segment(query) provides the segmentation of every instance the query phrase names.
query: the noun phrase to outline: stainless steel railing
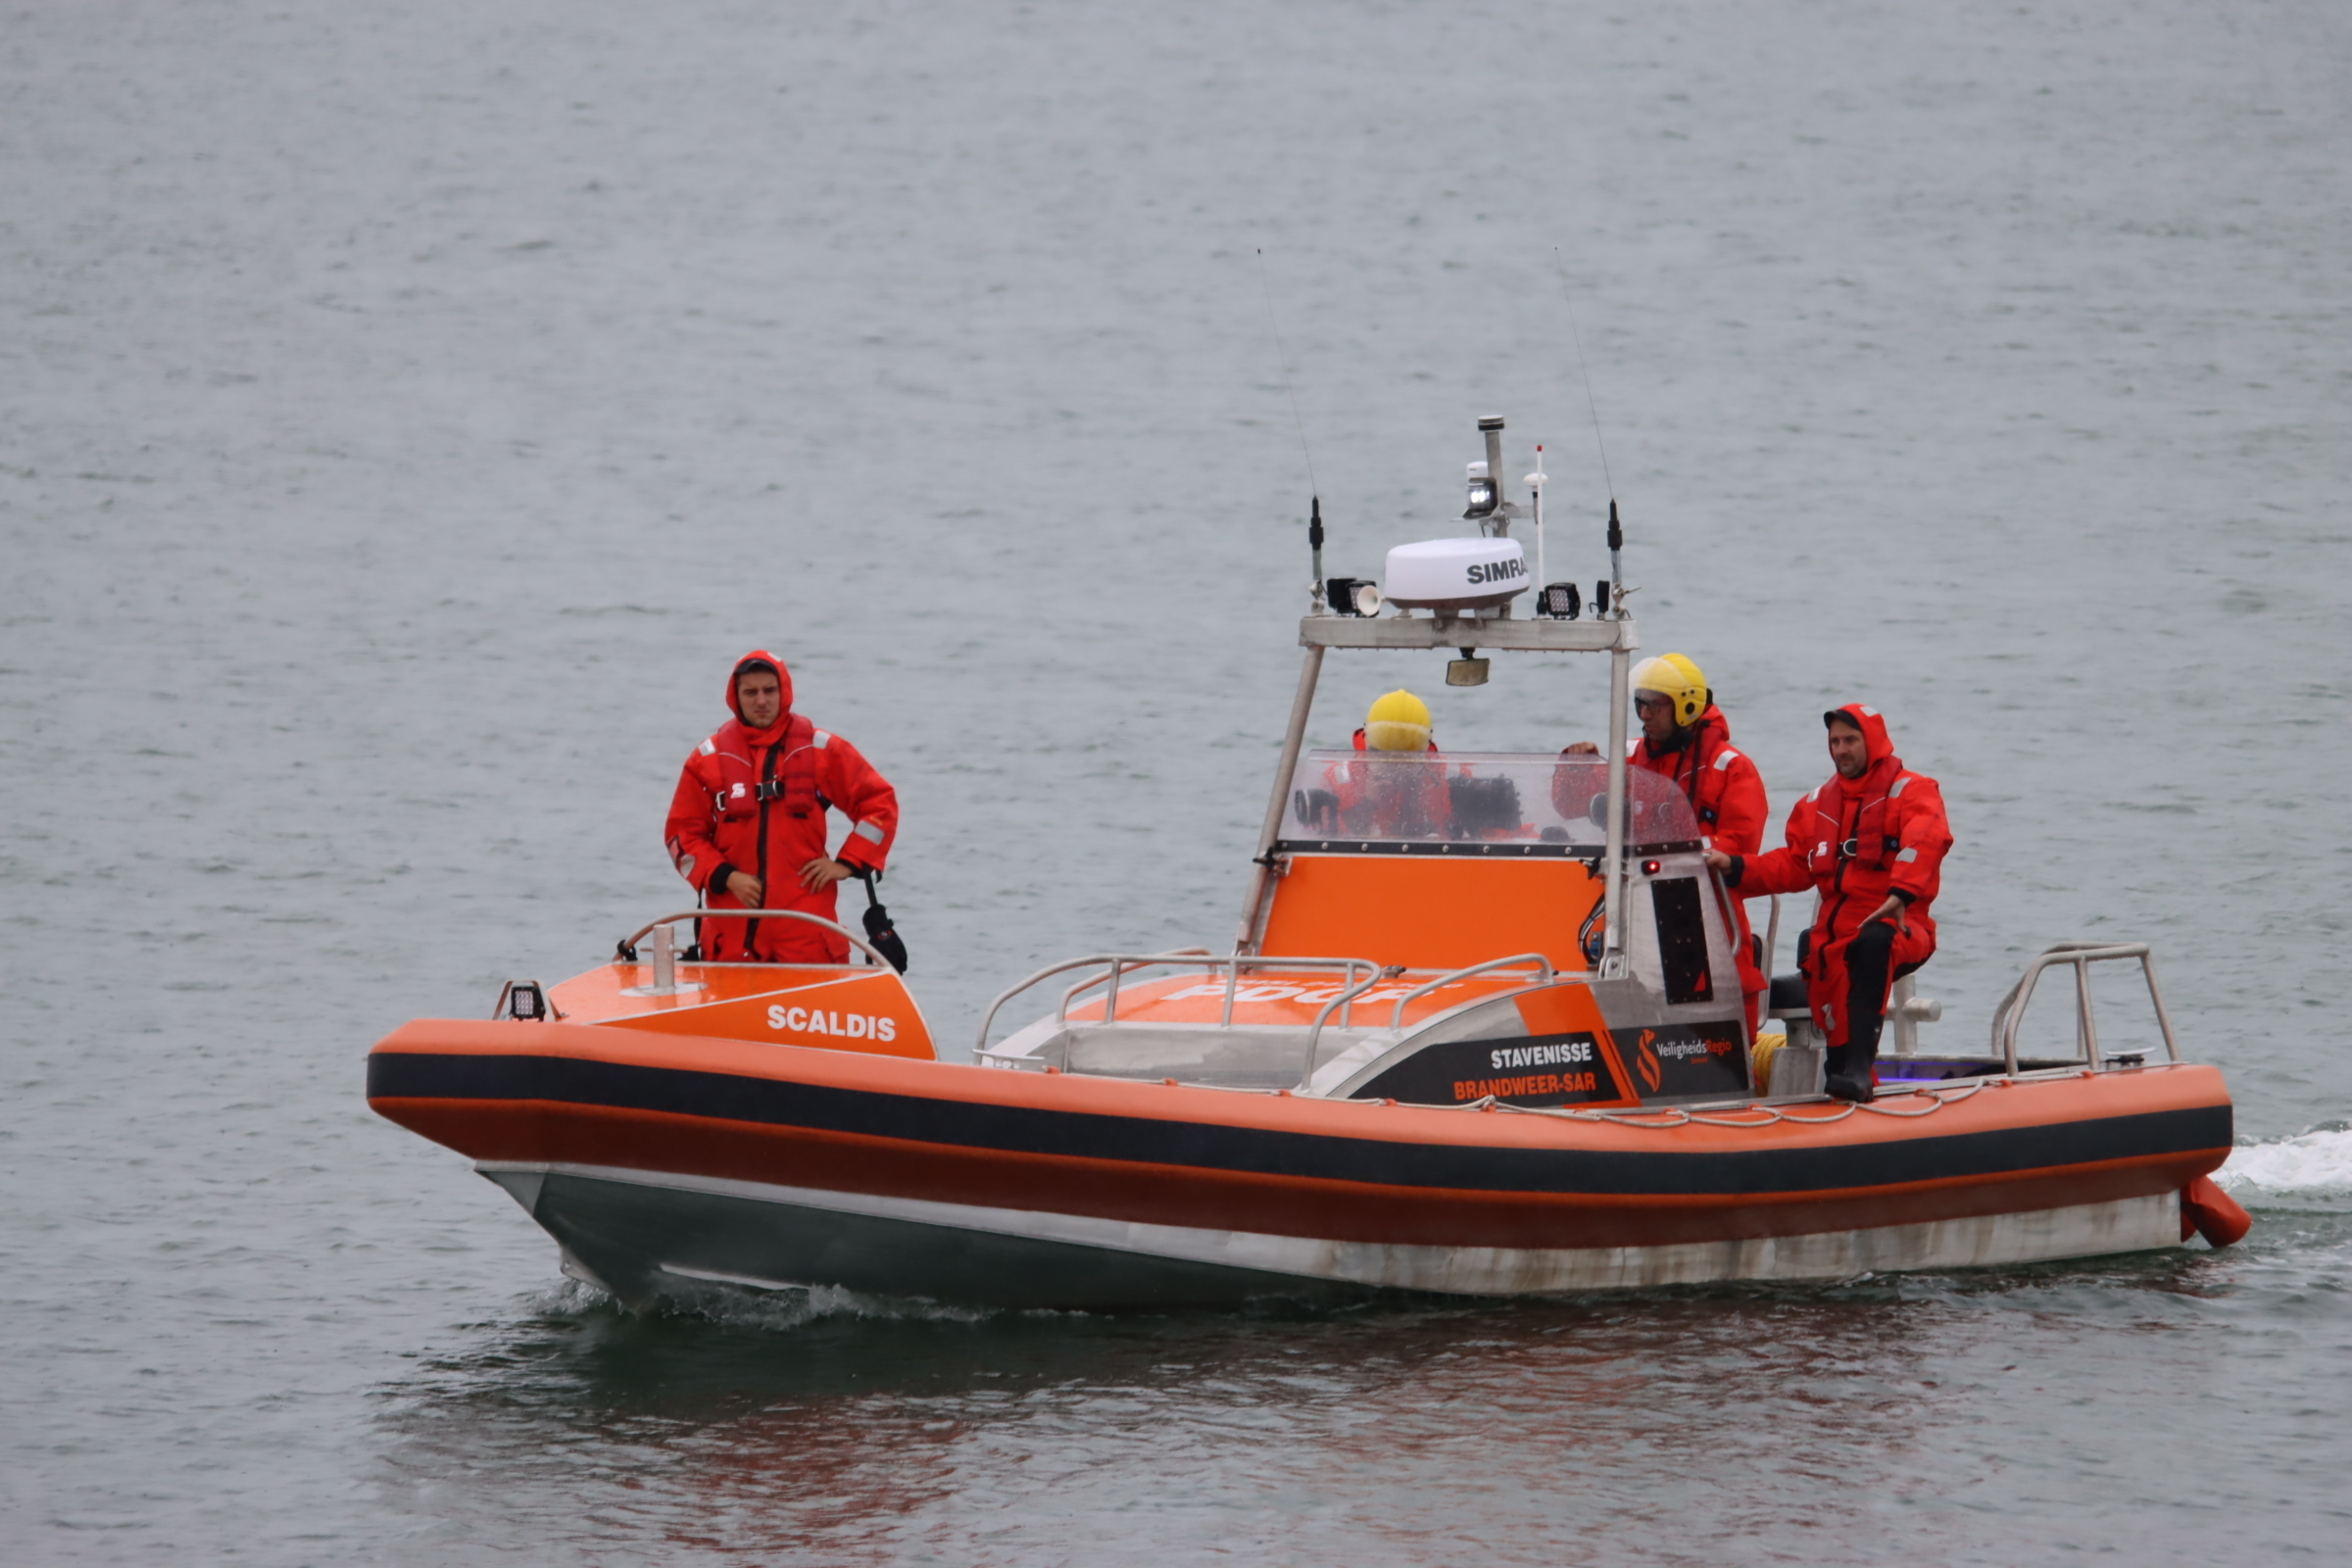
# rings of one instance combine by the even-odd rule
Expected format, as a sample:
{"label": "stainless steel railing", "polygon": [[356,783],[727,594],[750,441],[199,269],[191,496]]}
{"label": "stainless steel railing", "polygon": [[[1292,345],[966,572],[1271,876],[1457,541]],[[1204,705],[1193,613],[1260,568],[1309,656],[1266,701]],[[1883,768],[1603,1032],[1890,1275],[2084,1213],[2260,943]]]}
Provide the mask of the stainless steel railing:
{"label": "stainless steel railing", "polygon": [[[1531,988],[1552,984],[1556,974],[1546,956],[1537,952],[1493,959],[1441,974],[1397,997],[1388,1028],[1402,1037],[1404,1008],[1413,1000],[1476,974],[1520,964],[1535,964],[1539,977],[1530,983]],[[1326,1004],[1311,1027],[1306,1041],[1298,1090],[1302,1092],[1310,1086],[1318,1055],[1320,1035],[1331,1010],[1354,1000],[1382,979],[1394,979],[1402,969],[1384,970],[1362,984]],[[1488,996],[1480,1002],[1494,1000]],[[1348,1027],[1344,1016],[1342,1027]]]}
{"label": "stainless steel railing", "polygon": [[[1341,969],[1343,991],[1323,1002],[1305,1034],[1298,1088],[1304,1090],[1311,1083],[1322,1035],[1336,1011],[1341,1029],[1352,1027],[1352,1004],[1367,992],[1404,972],[1399,965],[1383,967],[1365,958],[1317,956],[1211,956],[1204,949],[1151,955],[1099,954],[1066,960],[1034,973],[997,997],[986,1012],[973,1048],[976,1059],[1010,1059],[989,1049],[989,1039],[1001,1009],[1015,997],[1054,975],[1077,969],[1101,969],[1062,991],[1053,1017],[1056,1027],[1066,1026],[1069,1006],[1090,989],[1106,986],[1102,1023],[1115,1024],[1118,983],[1123,976],[1145,967],[1172,965],[1224,971],[1227,979],[1218,1027],[1231,1027],[1235,999],[1244,971],[1290,969]],[[1413,987],[1396,1001],[1389,1026],[1392,1031],[1402,1031],[1404,1008],[1414,1000],[1472,976],[1520,964],[1534,967],[1530,988],[1552,984],[1557,975],[1546,955],[1527,952],[1441,973]]]}
{"label": "stainless steel railing", "polygon": [[770,908],[689,909],[662,916],[648,922],[616,945],[616,956],[623,961],[636,961],[635,948],[638,941],[659,928],[688,921],[721,919],[768,920],[775,919],[797,920],[814,925],[842,936],[854,947],[866,955],[875,966],[893,967],[885,957],[862,937],[835,921],[802,911]]}
{"label": "stainless steel railing", "polygon": [[1532,983],[1537,986],[1549,985],[1556,976],[1546,956],[1540,953],[1528,953],[1489,960],[1446,973],[1416,987],[1396,1000],[1390,1027],[1398,1031],[1402,1028],[1404,1008],[1410,1002],[1439,988],[1489,970],[1524,964],[1535,964],[1541,977]]}
{"label": "stainless steel railing", "polygon": [[1235,994],[1245,970],[1301,969],[1342,969],[1345,985],[1362,970],[1377,980],[1381,967],[1365,957],[1270,956],[1243,954],[1216,956],[1201,949],[1155,954],[1097,954],[1069,959],[1040,970],[1000,994],[988,1007],[975,1042],[975,1054],[986,1053],[996,1017],[1010,1000],[1053,976],[1075,969],[1102,967],[1105,973],[1090,976],[1064,992],[1054,1013],[1056,1024],[1066,1023],[1068,1004],[1094,986],[1109,984],[1103,1023],[1115,1023],[1116,991],[1118,979],[1141,968],[1162,965],[1197,967],[1206,971],[1225,970],[1226,980],[1219,1026],[1231,1025]]}
{"label": "stainless steel railing", "polygon": [[2088,978],[2089,963],[2131,959],[2138,960],[2170,1060],[2181,1059],[2153,964],[2150,950],[2145,943],[2110,944],[2072,942],[2054,945],[2034,959],[1994,1010],[1991,1031],[1991,1053],[2002,1057],[2007,1075],[2015,1077],[2019,1071],[2017,1049],[2020,1027],[2040,976],[2048,968],[2065,964],[2074,968],[2077,985],[2077,1044],[2084,1063],[2096,1071],[2106,1064],[2099,1045]]}
{"label": "stainless steel railing", "polygon": [[1395,978],[1388,969],[1377,969],[1362,981],[1348,986],[1322,1005],[1307,1033],[1298,1090],[1302,1093],[1309,1087],[1316,1066],[1321,1035],[1334,1009],[1342,1011],[1342,1028],[1348,1026],[1353,1001],[1386,979]]}

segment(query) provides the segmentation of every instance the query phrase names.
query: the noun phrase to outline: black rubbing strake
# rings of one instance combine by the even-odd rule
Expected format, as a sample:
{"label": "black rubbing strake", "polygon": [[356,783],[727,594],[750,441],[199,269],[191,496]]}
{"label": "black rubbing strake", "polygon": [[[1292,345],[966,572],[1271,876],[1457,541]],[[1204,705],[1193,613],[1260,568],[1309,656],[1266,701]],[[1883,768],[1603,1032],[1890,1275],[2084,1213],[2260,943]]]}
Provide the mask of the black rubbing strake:
{"label": "black rubbing strake", "polygon": [[1004,1106],[690,1070],[535,1055],[496,1056],[382,1053],[369,1057],[369,1099],[534,1100],[645,1110],[1011,1152],[1398,1186],[1502,1192],[1662,1196],[1773,1193],[1877,1187],[2227,1148],[2233,1138],[2232,1108],[2226,1104],[2033,1127],[1906,1139],[1899,1143],[1722,1152],[1629,1152],[1428,1145],[1024,1106]]}

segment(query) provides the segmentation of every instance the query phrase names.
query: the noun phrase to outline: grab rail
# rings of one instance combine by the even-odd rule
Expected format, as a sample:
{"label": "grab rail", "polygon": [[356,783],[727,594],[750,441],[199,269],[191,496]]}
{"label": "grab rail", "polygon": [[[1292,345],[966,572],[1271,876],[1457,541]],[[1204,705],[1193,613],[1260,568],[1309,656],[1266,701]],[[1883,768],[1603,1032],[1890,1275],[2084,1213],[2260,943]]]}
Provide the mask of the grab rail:
{"label": "grab rail", "polygon": [[2181,1059],[2146,943],[2109,944],[2072,942],[2053,945],[2033,960],[1994,1010],[1991,1032],[1991,1052],[2003,1057],[2007,1076],[2018,1075],[2017,1043],[2022,1021],[2042,971],[2060,964],[2073,966],[2077,982],[2077,1017],[2078,1045],[2087,1065],[2096,1071],[2106,1063],[2099,1046],[2087,973],[2089,963],[2136,958],[2139,962],[2170,1060]]}
{"label": "grab rail", "polygon": [[895,967],[866,940],[834,921],[803,911],[770,908],[706,909],[689,910],[662,916],[649,922],[616,944],[615,957],[623,961],[636,962],[636,942],[660,927],[692,920],[730,918],[753,920],[784,919],[797,920],[818,926],[842,936],[853,946],[865,954],[875,967]]}
{"label": "grab rail", "polygon": [[1394,977],[1388,969],[1382,968],[1329,1000],[1321,1006],[1307,1034],[1298,1091],[1303,1092],[1310,1086],[1318,1053],[1320,1037],[1332,1012],[1339,1008],[1343,1015],[1342,1028],[1348,1028],[1353,1001],[1386,980]]}
{"label": "grab rail", "polygon": [[[995,1020],[1004,1006],[1015,997],[1054,975],[1075,969],[1102,967],[1105,972],[1089,976],[1062,992],[1053,1016],[1056,1027],[1067,1027],[1069,1005],[1093,987],[1108,985],[1102,1023],[1114,1024],[1118,982],[1125,975],[1143,967],[1166,964],[1225,971],[1226,981],[1219,1027],[1229,1027],[1243,970],[1297,969],[1341,969],[1343,991],[1322,1004],[1306,1035],[1299,1086],[1302,1090],[1312,1079],[1321,1036],[1336,1010],[1342,1029],[1351,1026],[1353,1002],[1378,985],[1403,972],[1401,966],[1381,966],[1366,958],[1248,955],[1211,956],[1201,949],[1158,954],[1100,954],[1071,958],[1040,970],[997,996],[986,1011],[973,1049],[976,1059],[1007,1059],[988,1047]],[[1546,955],[1528,953],[1494,959],[1443,973],[1407,992],[1395,1005],[1390,1028],[1400,1029],[1407,1003],[1469,976],[1515,965],[1534,965],[1538,973],[1530,985],[1550,985],[1557,975]]]}
{"label": "grab rail", "polygon": [[[1114,1023],[1119,980],[1125,974],[1150,965],[1152,960],[1149,958],[1122,959],[1110,964],[1107,974],[1101,976],[1090,976],[1064,991],[1056,1006],[1055,1021],[1057,1025],[1066,1024],[1068,1005],[1081,994],[1107,981],[1103,1023]],[[1204,958],[1209,956],[1206,949],[1179,951],[1170,956],[1180,959]]]}
{"label": "grab rail", "polygon": [[[974,1052],[986,1051],[996,1016],[1011,999],[1056,974],[1099,965],[1111,966],[1108,974],[1090,980],[1066,993],[1055,1014],[1056,1023],[1066,1022],[1067,1004],[1091,986],[1110,981],[1137,968],[1164,964],[1195,966],[1210,971],[1222,969],[1227,973],[1221,1024],[1229,1025],[1242,969],[1341,968],[1348,982],[1360,970],[1368,970],[1377,978],[1380,966],[1361,957],[1275,956],[1245,955],[1212,956],[1203,949],[1155,954],[1096,954],[1070,959],[1043,968],[1000,994],[987,1008],[975,1043]],[[1107,1007],[1104,1022],[1115,1022],[1115,1016]]]}
{"label": "grab rail", "polygon": [[1436,989],[1482,972],[1517,964],[1534,963],[1539,967],[1540,978],[1532,983],[1538,986],[1550,985],[1556,976],[1547,956],[1540,953],[1530,953],[1494,959],[1451,971],[1431,980],[1398,998],[1394,1008],[1390,1027],[1396,1030],[1402,1027],[1404,1009],[1408,1003]]}
{"label": "grab rail", "polygon": [[[1494,959],[1442,974],[1398,997],[1393,1010],[1390,1030],[1401,1031],[1405,1006],[1414,999],[1472,975],[1517,964],[1535,963],[1541,976],[1531,983],[1538,986],[1551,984],[1556,975],[1546,956],[1533,953]],[[1302,1092],[1309,1087],[1316,1064],[1320,1035],[1332,1009],[1350,1003],[1382,980],[1396,977],[1394,971],[1384,969],[1353,989],[1324,1004],[1308,1033],[1298,1089]],[[1342,1027],[1348,1025],[1344,1014]]]}

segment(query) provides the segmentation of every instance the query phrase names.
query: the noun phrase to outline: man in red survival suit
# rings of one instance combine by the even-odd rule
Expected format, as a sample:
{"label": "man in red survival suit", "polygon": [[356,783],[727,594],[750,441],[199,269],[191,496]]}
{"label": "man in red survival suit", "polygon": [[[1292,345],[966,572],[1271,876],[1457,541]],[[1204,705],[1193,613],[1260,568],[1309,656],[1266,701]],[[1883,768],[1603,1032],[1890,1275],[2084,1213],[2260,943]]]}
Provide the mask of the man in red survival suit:
{"label": "man in red survival suit", "polygon": [[1820,911],[1799,948],[1812,1012],[1828,1043],[1826,1090],[1838,1100],[1867,1102],[1874,1097],[1874,1069],[1890,983],[1922,966],[1936,949],[1936,928],[1929,909],[1939,887],[1939,868],[1953,842],[1936,781],[1906,769],[1893,753],[1884,719],[1873,707],[1853,703],[1824,714],[1835,776],[1799,801],[1787,821],[1785,847],[1751,857],[1709,852],[1708,858],[1745,898],[1817,888]]}
{"label": "man in red survival suit", "polygon": [[[836,882],[882,869],[900,814],[894,788],[848,743],[792,710],[793,686],[785,663],[767,651],[756,650],[736,662],[726,699],[736,717],[700,744],[687,760],[664,825],[667,849],[679,873],[703,893],[710,908],[782,908],[836,918]],[[705,951],[711,961],[845,963],[850,950],[842,937],[803,920],[705,921]],[[827,856],[826,808],[840,809],[853,823],[838,856]]]}
{"label": "man in red survival suit", "polygon": [[[1766,788],[1754,761],[1730,744],[1729,726],[1699,666],[1677,652],[1638,663],[1631,675],[1636,712],[1643,733],[1631,752],[1630,764],[1665,778],[1682,790],[1696,816],[1705,846],[1730,856],[1751,856],[1760,851],[1769,811]],[[1759,962],[1742,899],[1733,900],[1736,955],[1751,1037],[1758,1025],[1769,979]],[[1562,756],[1598,756],[1597,748],[1587,741],[1568,746]]]}

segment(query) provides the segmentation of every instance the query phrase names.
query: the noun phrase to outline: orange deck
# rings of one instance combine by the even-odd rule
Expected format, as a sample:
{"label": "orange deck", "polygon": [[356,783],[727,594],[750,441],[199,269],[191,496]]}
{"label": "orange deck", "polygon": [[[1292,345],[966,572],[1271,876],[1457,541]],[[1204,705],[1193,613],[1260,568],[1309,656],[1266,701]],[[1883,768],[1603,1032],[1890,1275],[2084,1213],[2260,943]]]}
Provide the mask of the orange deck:
{"label": "orange deck", "polygon": [[668,995],[643,995],[654,979],[651,963],[614,962],[553,986],[549,998],[559,1022],[929,1059],[937,1054],[930,1031],[900,976],[893,970],[858,966],[678,963],[675,972],[680,985],[699,987]]}

